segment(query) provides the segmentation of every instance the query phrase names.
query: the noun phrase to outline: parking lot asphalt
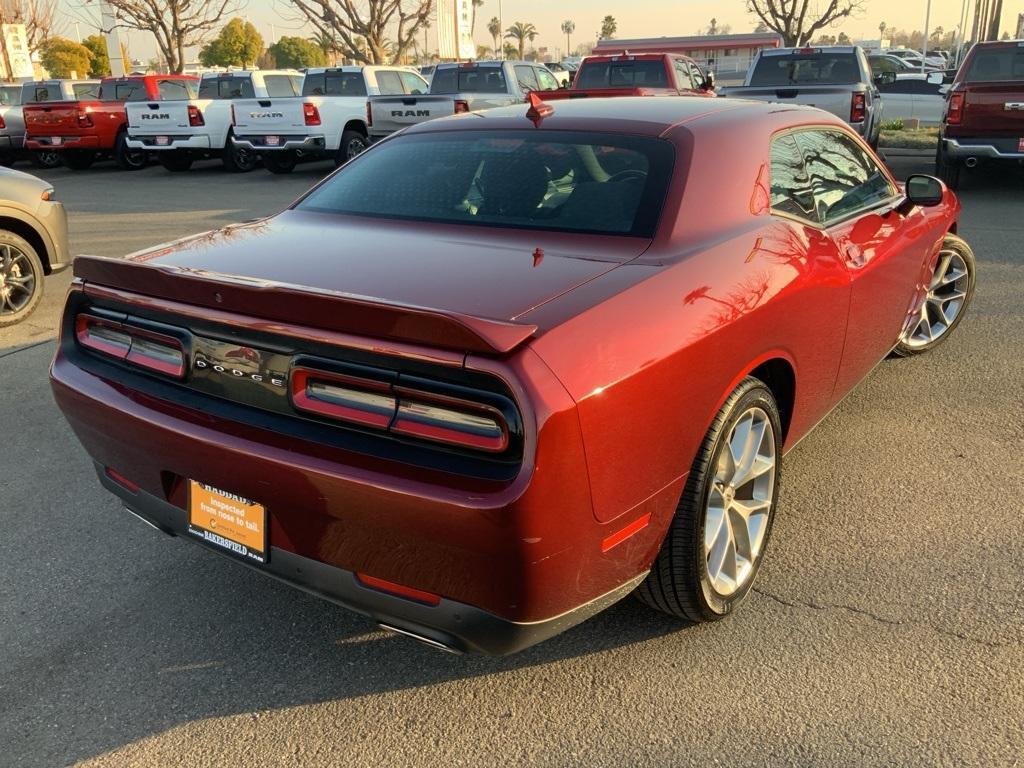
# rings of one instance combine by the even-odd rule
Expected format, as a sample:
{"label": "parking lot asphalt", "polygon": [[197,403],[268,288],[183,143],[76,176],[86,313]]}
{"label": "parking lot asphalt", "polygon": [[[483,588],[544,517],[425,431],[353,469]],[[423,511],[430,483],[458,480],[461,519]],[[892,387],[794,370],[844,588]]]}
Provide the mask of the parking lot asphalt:
{"label": "parking lot asphalt", "polygon": [[[100,489],[88,460],[53,404],[45,376],[66,275],[50,279],[45,302],[29,323],[0,333],[0,426],[4,448],[0,484],[0,765],[192,766],[437,765],[1021,765],[1024,760],[1024,458],[1024,253],[1024,175],[999,172],[967,178],[961,232],[978,252],[979,282],[971,312],[948,342],[927,357],[886,361],[784,460],[781,503],[769,552],[753,594],[737,614],[715,625],[683,627],[630,599],[552,641],[510,658],[453,657],[377,631],[369,621],[141,525]],[[318,164],[287,177],[224,174],[216,165],[173,176],[156,167],[132,175],[99,167],[88,173],[48,172],[70,211],[73,251],[114,255],[215,225],[274,212],[330,168]],[[900,175],[928,167],[905,157],[892,163]]]}

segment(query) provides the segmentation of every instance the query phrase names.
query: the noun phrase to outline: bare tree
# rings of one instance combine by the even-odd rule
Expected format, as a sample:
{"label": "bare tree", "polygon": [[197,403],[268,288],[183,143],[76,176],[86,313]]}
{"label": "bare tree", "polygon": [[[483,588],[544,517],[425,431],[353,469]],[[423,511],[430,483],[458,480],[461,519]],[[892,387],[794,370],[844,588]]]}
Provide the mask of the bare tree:
{"label": "bare tree", "polygon": [[818,31],[862,11],[866,0],[829,0],[820,4],[811,0],[747,0],[747,11],[758,18],[767,28],[782,35],[785,47],[805,46]]}
{"label": "bare tree", "polygon": [[[291,0],[293,4],[318,32],[335,33],[346,50],[348,57],[358,62],[373,64],[398,63],[412,46],[419,31],[427,26],[433,7],[433,0]],[[356,43],[359,37],[365,40],[363,47]]]}
{"label": "bare tree", "polygon": [[159,50],[167,65],[168,71],[172,73],[182,73],[185,63],[185,49],[202,43],[212,30],[220,27],[224,17],[235,13],[238,9],[235,0],[107,0],[116,12],[117,26],[149,32],[154,36]]}
{"label": "bare tree", "polygon": [[35,51],[42,42],[51,36],[55,29],[57,0],[0,0],[0,20],[4,23],[25,24],[27,43],[30,50]]}

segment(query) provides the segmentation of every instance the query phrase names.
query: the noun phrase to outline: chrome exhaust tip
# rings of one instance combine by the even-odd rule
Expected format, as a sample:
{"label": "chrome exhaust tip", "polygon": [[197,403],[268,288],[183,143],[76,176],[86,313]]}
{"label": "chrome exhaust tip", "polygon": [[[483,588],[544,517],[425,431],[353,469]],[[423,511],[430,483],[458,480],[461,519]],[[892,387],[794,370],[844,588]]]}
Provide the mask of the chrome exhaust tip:
{"label": "chrome exhaust tip", "polygon": [[409,630],[378,622],[378,627],[388,632],[409,637],[434,649],[457,655],[462,655],[462,651],[435,639],[424,636]]}

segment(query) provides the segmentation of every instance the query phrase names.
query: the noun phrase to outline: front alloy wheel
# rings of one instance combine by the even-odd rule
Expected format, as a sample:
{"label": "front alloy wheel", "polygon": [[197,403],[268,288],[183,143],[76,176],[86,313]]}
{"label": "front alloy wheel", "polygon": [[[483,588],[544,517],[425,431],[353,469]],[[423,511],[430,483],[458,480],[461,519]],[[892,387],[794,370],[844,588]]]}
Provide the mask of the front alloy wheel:
{"label": "front alloy wheel", "polygon": [[927,351],[945,339],[959,323],[973,295],[975,283],[975,261],[973,252],[964,240],[952,235],[947,235],[940,252],[923,302],[918,313],[902,336],[894,351],[898,356],[907,356]]}
{"label": "front alloy wheel", "polygon": [[37,254],[28,242],[13,233],[0,230],[0,327],[14,324],[25,318],[34,310],[42,295],[43,266]]}

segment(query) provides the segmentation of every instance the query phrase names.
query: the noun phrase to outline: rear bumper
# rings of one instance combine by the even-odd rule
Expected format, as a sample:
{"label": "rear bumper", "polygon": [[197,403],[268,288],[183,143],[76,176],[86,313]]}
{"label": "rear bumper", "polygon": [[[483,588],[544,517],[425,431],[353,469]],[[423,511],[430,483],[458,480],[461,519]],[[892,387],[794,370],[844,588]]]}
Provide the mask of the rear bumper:
{"label": "rear bumper", "polygon": [[99,136],[26,136],[25,147],[30,150],[57,151],[82,149],[101,150]]}
{"label": "rear bumper", "polygon": [[[547,639],[583,621],[628,595],[646,577],[646,572],[605,594],[560,616],[537,622],[513,622],[469,605],[442,597],[438,605],[427,605],[392,595],[364,585],[353,572],[271,546],[267,565],[257,565],[230,558],[251,568],[365,616],[387,629],[412,636],[440,649],[458,653],[511,654]],[[108,477],[102,466],[96,463],[95,467],[102,485],[122,501],[126,509],[164,533],[183,538],[222,555],[223,551],[186,532],[188,524],[186,511],[144,491],[133,492]]]}
{"label": "rear bumper", "polygon": [[1024,151],[1020,151],[1020,138],[998,139],[958,137],[943,139],[946,154],[952,158],[970,158],[1015,161],[1024,161]]}
{"label": "rear bumper", "polygon": [[232,143],[237,147],[262,152],[294,151],[321,152],[325,150],[326,143],[323,135],[309,136],[279,135],[279,144],[269,145],[265,143],[266,135],[241,135],[232,137]]}
{"label": "rear bumper", "polygon": [[131,149],[155,151],[190,150],[208,151],[212,148],[209,135],[166,135],[168,140],[167,144],[157,144],[157,135],[147,136],[129,135],[126,142],[127,147]]}

